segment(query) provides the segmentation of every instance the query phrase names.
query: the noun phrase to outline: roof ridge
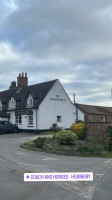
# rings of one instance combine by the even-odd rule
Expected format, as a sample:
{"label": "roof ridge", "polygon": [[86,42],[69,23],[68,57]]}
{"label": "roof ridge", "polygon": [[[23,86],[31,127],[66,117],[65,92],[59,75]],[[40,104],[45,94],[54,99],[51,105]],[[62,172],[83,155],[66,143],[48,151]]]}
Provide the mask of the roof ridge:
{"label": "roof ridge", "polygon": [[79,105],[85,106],[98,107],[111,108],[112,108],[112,107],[108,106],[110,107],[106,106],[102,106],[92,105],[82,104],[76,103],[74,104],[81,106]]}
{"label": "roof ridge", "polygon": [[[55,81],[54,82],[58,80],[59,79],[53,79],[55,80],[47,81],[38,83],[26,86],[22,86],[22,88],[28,87],[36,85],[44,84],[47,83],[51,82]],[[0,92],[0,93],[5,92],[12,91],[16,90],[14,91],[18,90],[18,87],[14,88],[1,91]]]}
{"label": "roof ridge", "polygon": [[30,87],[31,86],[43,84],[51,82],[55,81],[54,82],[58,80],[59,79],[54,79],[54,80],[42,82],[30,85],[29,85],[25,87]]}
{"label": "roof ridge", "polygon": [[16,92],[17,88],[11,88],[13,89],[9,89],[1,91],[0,92],[0,93],[4,92],[13,91],[15,90]]}
{"label": "roof ridge", "polygon": [[89,113],[93,114],[91,113],[96,114],[112,114],[112,107],[100,106],[98,106],[94,105],[96,106],[90,105],[80,104],[76,104],[76,106],[78,106],[80,110],[83,110],[81,111]]}

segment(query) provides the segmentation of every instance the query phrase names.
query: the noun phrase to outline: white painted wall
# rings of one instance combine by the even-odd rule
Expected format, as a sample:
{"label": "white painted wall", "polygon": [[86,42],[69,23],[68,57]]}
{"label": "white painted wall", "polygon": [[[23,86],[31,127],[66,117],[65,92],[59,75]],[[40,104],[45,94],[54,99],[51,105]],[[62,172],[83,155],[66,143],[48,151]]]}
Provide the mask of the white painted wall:
{"label": "white painted wall", "polygon": [[[56,123],[59,127],[70,128],[71,124],[76,122],[76,108],[71,102],[69,98],[65,92],[58,79],[51,89],[41,104],[38,111],[38,129],[48,129],[53,125],[51,124]],[[57,116],[62,116],[62,122],[57,122]],[[51,100],[54,99],[65,99],[64,101],[56,100]]]}
{"label": "white painted wall", "polygon": [[10,116],[9,121],[14,124],[15,124],[15,111],[11,111],[13,112],[6,112],[11,115]]}
{"label": "white painted wall", "polygon": [[0,117],[0,120],[5,121],[3,120],[8,121],[8,118],[6,117]]}
{"label": "white painted wall", "polygon": [[78,111],[78,120],[84,121],[84,114],[79,108]]}
{"label": "white painted wall", "polygon": [[[37,110],[33,109],[33,126],[28,126],[28,115],[22,115],[22,123],[21,124],[17,124],[18,128],[21,129],[35,130],[36,128],[36,111]],[[11,112],[10,113],[10,121],[11,123],[15,124],[15,112],[13,111]]]}

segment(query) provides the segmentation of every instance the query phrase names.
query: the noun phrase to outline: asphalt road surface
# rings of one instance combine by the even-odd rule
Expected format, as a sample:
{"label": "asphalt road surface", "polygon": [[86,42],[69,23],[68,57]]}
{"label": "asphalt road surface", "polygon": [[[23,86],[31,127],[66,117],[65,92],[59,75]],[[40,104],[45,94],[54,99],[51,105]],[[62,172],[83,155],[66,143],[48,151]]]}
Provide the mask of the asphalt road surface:
{"label": "asphalt road surface", "polygon": [[[32,134],[24,133],[20,133],[16,134],[6,134],[0,135],[0,200],[85,200],[83,199],[92,200],[100,200],[98,199],[107,200],[112,200],[112,159],[98,158],[88,158],[72,156],[67,156],[51,154],[26,150],[20,148],[19,145],[25,142],[37,137]],[[24,182],[24,174],[29,172],[35,173],[54,172],[93,172],[94,180],[91,182],[57,182]]]}

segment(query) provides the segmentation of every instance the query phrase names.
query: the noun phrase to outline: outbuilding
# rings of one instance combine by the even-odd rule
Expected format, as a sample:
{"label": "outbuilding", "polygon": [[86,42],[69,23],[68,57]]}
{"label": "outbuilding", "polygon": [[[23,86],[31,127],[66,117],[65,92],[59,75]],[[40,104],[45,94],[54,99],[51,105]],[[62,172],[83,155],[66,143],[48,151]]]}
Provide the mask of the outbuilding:
{"label": "outbuilding", "polygon": [[76,109],[76,121],[92,122],[112,122],[112,107],[98,106],[91,105],[87,105],[75,103]]}

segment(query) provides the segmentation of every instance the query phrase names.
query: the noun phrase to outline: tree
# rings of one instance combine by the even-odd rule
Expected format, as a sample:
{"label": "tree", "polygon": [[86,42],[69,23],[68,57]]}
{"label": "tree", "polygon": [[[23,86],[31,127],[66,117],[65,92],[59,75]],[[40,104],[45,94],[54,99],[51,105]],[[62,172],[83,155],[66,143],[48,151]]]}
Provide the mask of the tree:
{"label": "tree", "polygon": [[16,81],[12,81],[10,85],[9,89],[12,89],[16,88]]}

